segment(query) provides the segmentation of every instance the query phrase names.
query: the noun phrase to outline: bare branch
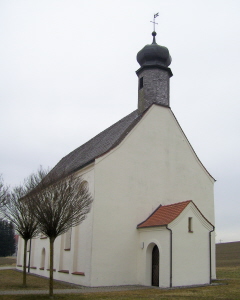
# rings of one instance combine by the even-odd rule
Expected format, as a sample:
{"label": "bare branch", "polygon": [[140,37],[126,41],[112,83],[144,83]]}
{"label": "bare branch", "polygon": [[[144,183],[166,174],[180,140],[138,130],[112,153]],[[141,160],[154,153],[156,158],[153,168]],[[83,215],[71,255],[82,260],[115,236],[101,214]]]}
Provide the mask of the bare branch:
{"label": "bare branch", "polygon": [[[41,183],[41,190],[37,190],[32,194],[30,196],[31,200],[32,210],[39,223],[39,229],[42,233],[50,238],[54,238],[68,231],[69,228],[79,225],[86,217],[90,210],[93,199],[88,190],[88,188],[84,183],[83,178],[71,176],[68,177],[55,182],[53,178]],[[50,181],[52,184],[49,185]]]}
{"label": "bare branch", "polygon": [[48,169],[46,170],[41,167],[43,166],[40,166],[36,173],[33,173],[28,177],[24,180],[24,186],[26,190],[26,194],[28,194],[30,192],[34,191],[39,188],[41,188],[41,183],[43,182],[47,175],[49,171]]}
{"label": "bare branch", "polygon": [[22,199],[25,195],[25,191],[24,187],[20,186],[14,188],[10,194],[4,206],[3,212],[6,219],[13,223],[15,227],[15,229],[24,240],[28,240],[38,235],[38,230],[37,232],[38,225],[37,220],[31,212],[28,200],[28,198]]}
{"label": "bare branch", "polygon": [[31,211],[34,215],[38,222],[39,229],[43,234],[49,238],[50,246],[50,261],[49,284],[49,295],[53,297],[53,268],[54,244],[55,238],[71,229],[70,228],[78,225],[85,219],[91,208],[91,204],[93,200],[83,179],[72,175],[65,177],[64,174],[55,174],[51,171],[41,182],[38,186],[27,195],[31,207]]}
{"label": "bare branch", "polygon": [[6,198],[2,209],[4,218],[8,220],[14,224],[15,229],[24,240],[23,268],[23,286],[26,286],[26,256],[27,250],[26,248],[28,240],[33,238],[37,236],[39,232],[38,225],[38,221],[35,216],[32,212],[32,207],[29,205],[32,198],[28,196],[30,191],[37,188],[43,177],[46,172],[41,168],[40,168],[38,172],[29,176],[24,182],[24,184],[14,188],[12,192],[8,194]]}
{"label": "bare branch", "polygon": [[4,206],[4,202],[5,203],[8,196],[9,190],[9,188],[8,187],[4,185],[4,181],[3,180],[2,175],[0,175],[0,209]]}

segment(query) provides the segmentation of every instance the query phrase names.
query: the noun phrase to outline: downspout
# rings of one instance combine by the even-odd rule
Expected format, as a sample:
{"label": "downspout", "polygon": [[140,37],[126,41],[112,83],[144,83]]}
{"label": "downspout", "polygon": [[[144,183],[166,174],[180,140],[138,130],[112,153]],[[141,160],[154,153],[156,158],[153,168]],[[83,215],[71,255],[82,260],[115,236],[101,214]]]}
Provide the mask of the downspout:
{"label": "downspout", "polygon": [[209,271],[210,277],[210,285],[212,282],[212,257],[211,253],[212,249],[211,244],[211,234],[215,229],[214,225],[213,228],[210,232],[209,230],[209,253],[210,265],[209,263],[210,267],[210,273]]}
{"label": "downspout", "polygon": [[166,224],[166,229],[170,231],[170,289],[172,286],[172,234],[173,234],[171,229],[167,227],[169,226],[167,225]]}

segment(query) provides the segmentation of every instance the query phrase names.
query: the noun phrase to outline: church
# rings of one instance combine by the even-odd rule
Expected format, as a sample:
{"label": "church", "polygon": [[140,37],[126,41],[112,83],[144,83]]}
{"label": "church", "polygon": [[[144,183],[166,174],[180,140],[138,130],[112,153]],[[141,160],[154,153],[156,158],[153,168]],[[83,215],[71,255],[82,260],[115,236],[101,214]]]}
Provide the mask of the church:
{"label": "church", "polygon": [[[157,44],[155,30],[152,34],[152,42],[138,52],[137,59],[140,67],[136,72],[138,79],[138,105],[137,109],[61,159],[53,170],[82,177],[87,185],[94,199],[90,213],[82,223],[56,239],[54,258],[54,279],[91,287],[103,286],[134,285],[157,286],[163,288],[207,284],[216,277],[215,267],[214,192],[213,188],[215,180],[203,165],[189,142],[171,109],[169,95],[171,73],[171,57],[168,49]],[[31,273],[49,277],[49,241],[45,236],[32,239],[28,254]],[[23,240],[20,238],[17,262],[18,269],[22,271],[23,257]]]}

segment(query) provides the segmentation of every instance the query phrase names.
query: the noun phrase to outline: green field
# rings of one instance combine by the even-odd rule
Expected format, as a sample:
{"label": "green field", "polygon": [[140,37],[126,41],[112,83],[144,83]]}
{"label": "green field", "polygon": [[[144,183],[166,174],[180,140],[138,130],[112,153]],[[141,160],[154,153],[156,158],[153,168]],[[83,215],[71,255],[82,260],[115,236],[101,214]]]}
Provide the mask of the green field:
{"label": "green field", "polygon": [[[224,243],[216,245],[217,269],[217,274],[218,280],[214,281],[212,285],[202,287],[188,288],[162,289],[157,288],[141,290],[116,292],[95,293],[75,294],[55,295],[53,299],[70,300],[93,299],[100,300],[105,299],[128,300],[132,299],[136,300],[167,299],[176,299],[185,300],[190,299],[194,300],[203,299],[224,299],[228,300],[233,299],[240,300],[240,242],[236,242],[232,243]],[[0,270],[0,290],[23,290],[21,287],[21,273],[13,270]],[[48,282],[46,279],[31,275],[28,275],[28,286],[27,290],[31,290],[35,289],[40,290],[48,288]],[[0,300],[38,300],[49,299],[48,295],[0,295]],[[73,287],[66,284],[56,282],[54,288],[68,289]],[[0,264],[8,265],[7,258],[1,259],[0,257]]]}
{"label": "green field", "polygon": [[216,266],[219,267],[223,267],[240,266],[240,242],[234,242],[230,243],[221,243],[216,245]]}

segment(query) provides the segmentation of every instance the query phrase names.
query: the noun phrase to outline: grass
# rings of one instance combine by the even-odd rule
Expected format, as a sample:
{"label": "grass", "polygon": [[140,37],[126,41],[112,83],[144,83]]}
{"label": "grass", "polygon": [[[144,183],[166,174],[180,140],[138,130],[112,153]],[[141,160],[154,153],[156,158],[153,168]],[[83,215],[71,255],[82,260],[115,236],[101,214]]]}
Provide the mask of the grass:
{"label": "grass", "polygon": [[240,242],[232,242],[230,243],[225,243],[217,244],[216,247],[216,263],[217,267],[224,267],[224,266],[228,267],[232,266],[232,267],[240,265]]}
{"label": "grass", "polygon": [[[41,290],[48,290],[48,282],[49,282],[47,278],[42,277],[30,274],[27,274],[27,287],[25,288],[22,287],[22,272],[14,270],[0,270],[0,291],[3,290],[36,290],[34,289]],[[67,283],[66,284],[58,281],[54,281],[54,289],[65,289],[74,288],[76,287],[72,285]]]}
{"label": "grass", "polygon": [[0,257],[0,266],[16,266],[16,257]]}
{"label": "grass", "polygon": [[[55,295],[53,299],[66,300],[73,300],[92,299],[101,300],[106,299],[113,300],[144,300],[167,299],[181,300],[216,299],[225,299],[229,300],[234,299],[240,299],[240,257],[239,253],[240,246],[240,242],[236,243],[218,244],[216,248],[217,256],[217,274],[218,280],[215,282],[221,285],[215,285],[193,288],[160,289],[150,289],[130,291],[95,293],[75,294]],[[2,270],[0,273],[0,289],[20,289],[22,273],[11,270]],[[0,300],[40,300],[49,299],[48,295],[0,295]],[[28,275],[28,289],[48,289],[48,283],[46,279],[30,275]],[[57,282],[56,281],[54,288],[69,288],[69,285]],[[13,278],[11,283],[11,278]]]}

